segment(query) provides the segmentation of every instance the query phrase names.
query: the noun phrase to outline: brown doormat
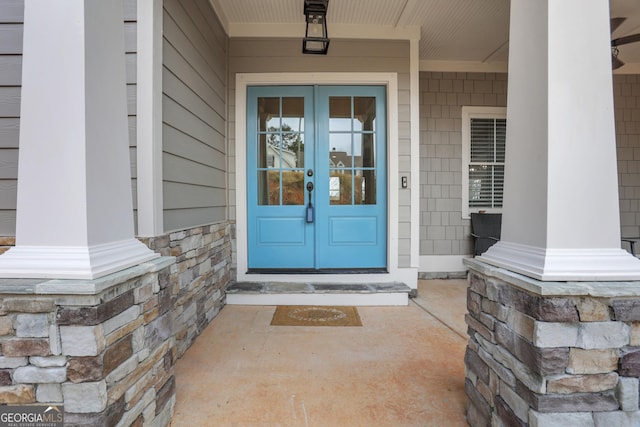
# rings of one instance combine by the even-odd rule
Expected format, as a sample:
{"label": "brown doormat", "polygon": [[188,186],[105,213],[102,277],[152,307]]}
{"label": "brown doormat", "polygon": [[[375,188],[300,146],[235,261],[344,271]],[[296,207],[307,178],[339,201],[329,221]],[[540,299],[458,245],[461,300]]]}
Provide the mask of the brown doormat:
{"label": "brown doormat", "polygon": [[350,306],[278,306],[274,314],[271,324],[273,326],[362,326],[361,320],[356,307]]}

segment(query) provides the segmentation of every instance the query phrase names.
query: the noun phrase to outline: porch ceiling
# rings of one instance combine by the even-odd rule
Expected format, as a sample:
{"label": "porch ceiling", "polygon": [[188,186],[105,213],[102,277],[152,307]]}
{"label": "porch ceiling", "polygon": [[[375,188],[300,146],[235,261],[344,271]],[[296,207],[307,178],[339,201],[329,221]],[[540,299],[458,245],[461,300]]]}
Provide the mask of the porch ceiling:
{"label": "porch ceiling", "polygon": [[[330,37],[344,37],[362,35],[366,38],[374,38],[383,34],[383,38],[393,38],[419,31],[420,35],[419,57],[421,70],[440,69],[505,70],[508,56],[508,44],[509,0],[330,0],[327,19]],[[303,0],[210,0],[231,37],[266,36],[293,37],[304,32]],[[626,21],[614,32],[613,38],[640,32],[640,0],[610,0],[612,17],[627,17]],[[621,46],[619,58],[627,64],[618,71],[623,73],[640,72],[640,42],[629,45]],[[574,17],[579,20],[579,13]]]}

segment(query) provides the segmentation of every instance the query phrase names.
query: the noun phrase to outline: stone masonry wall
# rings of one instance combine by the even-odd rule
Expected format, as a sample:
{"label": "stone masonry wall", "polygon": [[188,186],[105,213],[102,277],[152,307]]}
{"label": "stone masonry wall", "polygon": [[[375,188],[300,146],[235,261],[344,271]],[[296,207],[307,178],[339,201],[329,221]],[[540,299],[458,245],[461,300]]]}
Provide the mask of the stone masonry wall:
{"label": "stone masonry wall", "polygon": [[89,426],[168,425],[172,416],[175,397],[174,363],[177,357],[173,328],[172,304],[175,300],[171,276],[172,258],[165,257],[95,280],[52,280],[0,279],[0,404],[39,404],[64,405],[65,426]]}
{"label": "stone masonry wall", "polygon": [[231,278],[231,249],[232,227],[228,222],[224,222],[171,233],[158,237],[142,239],[150,248],[162,255],[176,257],[176,263],[172,270],[175,275],[176,293],[173,311],[175,318],[176,344],[178,357],[182,356],[195,339],[219,312],[225,302],[224,290]]}
{"label": "stone masonry wall", "polygon": [[232,226],[226,222],[177,232],[144,241],[164,257],[94,280],[0,279],[0,404],[27,404],[38,403],[64,405],[65,426],[117,426],[142,425],[165,426],[170,423],[175,401],[174,363],[218,313],[225,301],[224,289],[230,280]]}
{"label": "stone masonry wall", "polygon": [[[595,426],[640,426],[639,395],[640,357],[640,283],[545,284],[472,261],[469,265],[468,312],[466,319],[469,329],[469,339],[465,357],[466,372],[467,418],[470,426],[529,426],[540,427]],[[545,291],[535,291],[537,285]]]}

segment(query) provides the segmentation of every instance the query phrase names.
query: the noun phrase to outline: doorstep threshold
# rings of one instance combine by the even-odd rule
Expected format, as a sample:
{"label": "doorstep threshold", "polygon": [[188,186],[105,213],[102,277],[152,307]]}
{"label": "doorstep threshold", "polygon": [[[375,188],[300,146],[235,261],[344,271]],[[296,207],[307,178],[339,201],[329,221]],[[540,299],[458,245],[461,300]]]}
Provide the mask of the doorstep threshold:
{"label": "doorstep threshold", "polygon": [[310,283],[306,282],[302,283],[298,282],[232,282],[226,289],[227,294],[247,293],[252,294],[279,294],[284,293],[289,294],[293,293],[312,294],[335,293],[363,293],[367,294],[384,293],[408,293],[412,290],[406,284],[399,282],[377,283],[360,283],[356,284],[350,283]]}
{"label": "doorstep threshold", "polygon": [[291,275],[310,274],[314,275],[343,274],[388,274],[387,268],[353,268],[349,269],[337,268],[311,269],[289,269],[267,268],[249,268],[246,274],[270,274]]}
{"label": "doorstep threshold", "polygon": [[406,284],[398,282],[374,283],[324,283],[302,282],[265,282],[232,282],[226,289],[226,303],[232,305],[312,305],[316,306],[337,305],[368,306],[408,306],[408,300],[411,289]]}

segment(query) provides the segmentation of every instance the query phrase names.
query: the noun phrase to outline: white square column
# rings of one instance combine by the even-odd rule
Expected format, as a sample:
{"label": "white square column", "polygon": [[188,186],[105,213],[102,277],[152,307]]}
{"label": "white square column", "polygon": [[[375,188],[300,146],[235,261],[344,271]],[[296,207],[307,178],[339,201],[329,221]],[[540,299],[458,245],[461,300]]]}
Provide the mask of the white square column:
{"label": "white square column", "polygon": [[123,13],[122,1],[68,0],[26,0],[25,5],[16,234],[16,246],[0,256],[0,277],[51,278],[96,278],[146,261],[159,256],[134,238],[130,163],[128,147],[127,98],[126,94]]}
{"label": "white square column", "polygon": [[511,8],[507,124],[507,138],[502,233],[502,239],[478,259],[540,280],[640,280],[640,261],[621,248],[609,20],[609,0],[511,0]]}

